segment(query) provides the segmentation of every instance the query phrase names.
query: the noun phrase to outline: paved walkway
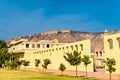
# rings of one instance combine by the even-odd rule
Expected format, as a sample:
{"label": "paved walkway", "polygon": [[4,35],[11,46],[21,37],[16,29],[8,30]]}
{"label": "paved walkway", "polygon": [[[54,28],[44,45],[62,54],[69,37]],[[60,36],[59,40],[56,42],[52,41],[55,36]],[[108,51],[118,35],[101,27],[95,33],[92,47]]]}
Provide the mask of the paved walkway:
{"label": "paved walkway", "polygon": [[[109,74],[104,74],[106,73],[102,70],[103,71],[99,70],[97,70],[101,72],[88,72],[88,77],[90,78],[94,78],[96,80],[109,80]],[[63,74],[66,75],[71,76],[75,76],[75,71],[67,70],[65,70]],[[46,70],[47,73],[54,74],[61,75],[61,71],[57,70]],[[112,74],[112,80],[120,80],[120,75]],[[84,72],[78,71],[78,76],[83,77],[85,77],[86,73]],[[36,71],[40,72],[43,72],[43,70],[39,69],[41,70],[36,70]],[[28,69],[26,70],[31,70],[35,71],[35,70],[35,69]]]}
{"label": "paved walkway", "polygon": [[[97,79],[98,80],[109,80],[109,74],[105,74],[104,72],[88,72],[88,77]],[[46,72],[53,74],[61,75],[61,71],[57,70],[47,70]],[[64,71],[64,75],[75,76],[75,71],[70,71],[66,70],[68,71]],[[120,75],[118,75],[112,74],[112,80],[120,80]],[[86,73],[85,75],[85,72],[82,72],[78,71],[78,76],[83,77],[85,77]]]}

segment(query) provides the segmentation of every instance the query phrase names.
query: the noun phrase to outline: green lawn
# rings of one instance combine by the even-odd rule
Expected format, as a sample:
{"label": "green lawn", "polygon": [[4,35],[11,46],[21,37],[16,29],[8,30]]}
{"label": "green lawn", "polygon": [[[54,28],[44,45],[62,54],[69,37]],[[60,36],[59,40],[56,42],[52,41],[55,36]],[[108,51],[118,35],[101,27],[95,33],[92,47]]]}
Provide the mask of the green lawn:
{"label": "green lawn", "polygon": [[44,73],[38,72],[26,71],[18,70],[4,69],[0,69],[0,80],[94,80],[92,79],[78,78],[67,76],[62,76],[51,74]]}

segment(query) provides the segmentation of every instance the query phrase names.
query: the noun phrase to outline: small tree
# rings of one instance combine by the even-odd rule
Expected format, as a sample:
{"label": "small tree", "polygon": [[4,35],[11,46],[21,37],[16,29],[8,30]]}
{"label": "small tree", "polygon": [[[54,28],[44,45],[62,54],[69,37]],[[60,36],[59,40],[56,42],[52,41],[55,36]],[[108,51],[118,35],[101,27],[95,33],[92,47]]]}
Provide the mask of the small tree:
{"label": "small tree", "polygon": [[25,67],[28,66],[29,66],[30,62],[31,61],[22,60],[23,64]]}
{"label": "small tree", "polygon": [[45,66],[46,65],[42,64],[43,70],[44,73]]}
{"label": "small tree", "polygon": [[35,59],[35,65],[38,69],[39,63],[40,65],[40,60],[39,59]]}
{"label": "small tree", "polygon": [[23,61],[18,59],[18,63],[17,61],[18,65],[18,69],[19,69],[23,62],[21,62]]}
{"label": "small tree", "polygon": [[110,80],[111,80],[111,76],[112,72],[115,72],[116,70],[116,68],[112,66],[115,66],[116,64],[116,62],[114,58],[109,59],[111,58],[106,58],[105,62],[107,67],[109,68],[105,69],[110,73]]}
{"label": "small tree", "polygon": [[17,60],[15,60],[11,62],[10,66],[12,69],[16,69],[18,66],[18,65],[16,61]]}
{"label": "small tree", "polygon": [[[6,60],[9,60],[10,54],[9,56],[8,49],[6,48],[1,48],[0,51],[0,67],[2,67],[5,63]],[[0,46],[1,46],[1,45],[0,44]]]}
{"label": "small tree", "polygon": [[4,68],[5,66],[5,68],[9,68],[11,63],[10,62],[9,60],[5,60]]}
{"label": "small tree", "polygon": [[5,65],[5,61],[8,60],[9,60],[10,54],[8,52],[7,46],[5,41],[4,40],[0,40],[0,67],[4,66]]}
{"label": "small tree", "polygon": [[82,54],[77,51],[72,52],[74,53],[66,53],[66,56],[64,55],[65,60],[69,62],[71,64],[69,65],[76,66],[76,78],[77,76],[77,66],[80,65],[81,61],[81,57],[80,54]]}
{"label": "small tree", "polygon": [[19,58],[16,58],[15,61],[17,65],[18,70],[22,64],[22,62],[23,61],[19,60]]}
{"label": "small tree", "polygon": [[21,67],[22,61],[20,61],[17,57],[15,60],[11,62],[10,67],[15,69],[18,68],[19,70],[20,65]]}
{"label": "small tree", "polygon": [[59,67],[59,69],[62,73],[60,74],[63,75],[63,73],[66,68],[66,67],[62,62]]}
{"label": "small tree", "polygon": [[5,41],[4,40],[0,40],[0,49],[5,48],[7,48],[7,45]]}
{"label": "small tree", "polygon": [[84,55],[82,59],[83,64],[84,63],[86,71],[86,78],[87,76],[87,68],[88,64],[90,64],[91,63],[90,58],[88,55]]}
{"label": "small tree", "polygon": [[44,64],[42,64],[43,70],[44,68],[46,73],[46,70],[49,64],[51,64],[51,63],[50,59],[44,59],[43,62],[44,60]]}

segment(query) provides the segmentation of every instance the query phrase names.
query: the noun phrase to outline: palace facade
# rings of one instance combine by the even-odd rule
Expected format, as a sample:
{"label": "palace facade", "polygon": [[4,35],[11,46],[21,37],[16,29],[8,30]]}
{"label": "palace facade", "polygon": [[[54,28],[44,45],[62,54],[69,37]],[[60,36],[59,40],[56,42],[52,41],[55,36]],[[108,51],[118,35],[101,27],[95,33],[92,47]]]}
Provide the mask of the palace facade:
{"label": "palace facade", "polygon": [[[91,64],[88,65],[88,72],[93,72],[98,68],[107,68],[104,63],[104,61],[107,57],[112,58],[114,58],[116,60],[116,64],[115,68],[117,69],[115,73],[114,71],[114,74],[120,74],[120,59],[119,61],[120,55],[120,31],[115,32],[117,31],[111,33],[107,32],[104,32],[103,38],[103,42],[101,46],[104,46],[104,49],[99,50],[101,49],[96,48],[100,43],[97,44],[94,41],[94,37],[92,40],[89,38],[87,39],[74,42],[66,43],[59,42],[58,39],[48,40],[42,40],[34,42],[32,41],[27,40],[29,39],[24,39],[22,38],[18,40],[13,40],[9,43],[8,48],[8,50],[11,56],[10,59],[10,61],[14,61],[17,57],[18,58],[21,60],[26,60],[30,61],[30,65],[26,68],[29,68],[34,69],[35,67],[35,63],[34,65],[35,59],[40,59],[41,61],[41,62],[38,68],[41,69],[42,69],[43,59],[45,59],[47,58],[51,60],[51,64],[48,67],[48,69],[51,69],[58,70],[59,65],[62,63],[66,65],[67,70],[75,70],[75,68],[68,63],[64,58],[65,53],[76,51],[81,52],[81,56],[83,57],[83,55],[88,55],[90,56]],[[85,71],[85,67],[83,63],[81,63],[78,67],[78,71]],[[91,46],[95,43],[97,45],[95,46]],[[53,32],[49,32],[50,34]],[[94,51],[92,50],[95,49]],[[106,70],[105,72],[107,73]],[[54,33],[56,33],[55,31]],[[46,34],[48,34],[47,32]],[[22,69],[22,66],[21,67]]]}
{"label": "palace facade", "polygon": [[[21,60],[26,60],[30,61],[30,65],[26,68],[33,68],[31,69],[35,68],[35,63],[34,65],[35,59],[39,59],[41,60],[41,64],[43,64],[43,59],[46,59],[47,58],[51,60],[51,64],[48,67],[48,69],[53,69],[58,70],[59,66],[61,63],[65,64],[65,65],[68,71],[69,70],[75,70],[75,68],[68,63],[64,58],[65,53],[76,51],[81,52],[81,56],[85,55],[89,55],[91,57],[91,49],[90,44],[91,46],[90,40],[78,41],[79,42],[67,43],[59,43],[58,40],[54,39],[56,40],[43,40],[36,42],[30,42],[26,39],[22,39],[17,41],[12,41],[8,47],[9,47],[9,52],[11,55],[10,61],[12,61],[16,59],[17,58],[19,58]],[[92,63],[88,65],[89,69],[88,67],[88,72],[93,72],[93,59],[94,58],[90,58],[91,62]],[[83,63],[82,62],[80,66],[78,66],[78,71],[85,71],[85,67]],[[39,65],[39,69],[42,69],[41,65]]]}

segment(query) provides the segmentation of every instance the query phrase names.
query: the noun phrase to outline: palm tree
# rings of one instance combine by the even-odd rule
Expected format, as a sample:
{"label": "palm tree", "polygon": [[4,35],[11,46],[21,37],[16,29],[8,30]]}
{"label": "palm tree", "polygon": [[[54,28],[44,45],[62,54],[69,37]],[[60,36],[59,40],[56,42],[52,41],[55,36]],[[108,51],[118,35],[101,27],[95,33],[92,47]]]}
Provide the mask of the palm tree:
{"label": "palm tree", "polygon": [[86,71],[86,78],[87,76],[87,68],[88,64],[90,64],[91,63],[90,58],[88,55],[84,55],[82,59],[83,64],[84,63]]}
{"label": "palm tree", "polygon": [[82,54],[77,51],[73,51],[72,53],[66,53],[66,56],[64,55],[65,60],[69,62],[71,64],[69,65],[76,66],[76,78],[77,76],[77,66],[80,65],[81,61],[81,57],[80,54]]}

